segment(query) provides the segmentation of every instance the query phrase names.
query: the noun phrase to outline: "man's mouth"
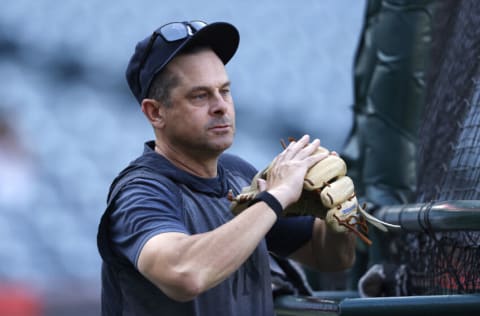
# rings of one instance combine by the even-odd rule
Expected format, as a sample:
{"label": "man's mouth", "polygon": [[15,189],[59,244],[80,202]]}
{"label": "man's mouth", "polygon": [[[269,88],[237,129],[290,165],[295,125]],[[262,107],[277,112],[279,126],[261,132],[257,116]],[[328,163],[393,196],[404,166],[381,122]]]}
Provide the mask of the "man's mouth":
{"label": "man's mouth", "polygon": [[226,124],[222,124],[224,125],[216,125],[209,128],[211,130],[216,130],[216,131],[229,129],[230,127],[230,125]]}

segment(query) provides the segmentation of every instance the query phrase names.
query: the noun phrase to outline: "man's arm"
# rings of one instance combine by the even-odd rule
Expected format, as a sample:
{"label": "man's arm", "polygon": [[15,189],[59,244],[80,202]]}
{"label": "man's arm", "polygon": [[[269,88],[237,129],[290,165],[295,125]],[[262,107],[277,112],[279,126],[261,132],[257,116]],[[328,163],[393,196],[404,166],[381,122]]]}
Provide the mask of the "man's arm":
{"label": "man's arm", "polygon": [[335,232],[327,226],[323,220],[316,218],[314,222],[312,237],[310,241],[293,253],[290,257],[299,262],[312,268],[322,271],[340,271],[349,268],[353,265],[355,258],[355,246],[356,238],[354,234],[350,232],[342,233]]}
{"label": "man's arm", "polygon": [[221,282],[236,270],[251,254],[276,220],[276,214],[265,203],[261,202],[253,205],[232,220],[212,231],[200,234],[190,235],[179,233],[165,233],[157,235],[148,240],[141,251],[137,265],[140,272],[166,294],[173,299],[180,301],[187,301]]}

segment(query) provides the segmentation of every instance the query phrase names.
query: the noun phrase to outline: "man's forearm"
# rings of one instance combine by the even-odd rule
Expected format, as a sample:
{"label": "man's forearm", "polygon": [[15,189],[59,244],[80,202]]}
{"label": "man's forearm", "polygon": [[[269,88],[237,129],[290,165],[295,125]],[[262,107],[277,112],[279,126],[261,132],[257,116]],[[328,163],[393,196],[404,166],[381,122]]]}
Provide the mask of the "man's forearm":
{"label": "man's forearm", "polygon": [[[325,234],[323,244],[324,252],[328,254],[327,260],[325,260],[325,264],[328,271],[339,271],[344,270],[350,268],[354,264],[355,258],[355,251],[356,237],[353,233],[349,231],[344,233],[340,233],[336,232],[328,227],[328,225],[325,225]],[[322,258],[318,258],[318,260],[322,260]]]}
{"label": "man's forearm", "polygon": [[265,203],[261,202],[251,206],[235,218],[212,231],[194,235],[188,235],[177,233],[166,233],[155,236],[147,242],[141,252],[138,264],[139,270],[171,298],[181,301],[189,300],[221,282],[237,269],[252,253],[276,220],[276,215]]}
{"label": "man's forearm", "polygon": [[330,229],[323,220],[317,218],[314,222],[312,237],[310,241],[294,253],[291,258],[305,265],[317,270],[324,271],[339,271],[344,270],[352,266],[355,259],[355,235],[349,232],[345,233],[337,233]]}

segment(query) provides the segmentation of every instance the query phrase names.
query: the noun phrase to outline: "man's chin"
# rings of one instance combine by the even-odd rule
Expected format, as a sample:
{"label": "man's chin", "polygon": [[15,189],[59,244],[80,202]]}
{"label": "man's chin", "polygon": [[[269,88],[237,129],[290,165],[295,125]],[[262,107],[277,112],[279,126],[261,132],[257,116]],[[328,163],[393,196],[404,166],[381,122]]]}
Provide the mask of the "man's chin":
{"label": "man's chin", "polygon": [[233,136],[229,137],[226,137],[221,139],[217,139],[212,145],[212,148],[218,152],[220,153],[226,150],[232,146],[233,142]]}
{"label": "man's chin", "polygon": [[233,142],[229,142],[227,143],[218,144],[215,146],[215,150],[219,152],[220,153],[226,150],[232,146]]}

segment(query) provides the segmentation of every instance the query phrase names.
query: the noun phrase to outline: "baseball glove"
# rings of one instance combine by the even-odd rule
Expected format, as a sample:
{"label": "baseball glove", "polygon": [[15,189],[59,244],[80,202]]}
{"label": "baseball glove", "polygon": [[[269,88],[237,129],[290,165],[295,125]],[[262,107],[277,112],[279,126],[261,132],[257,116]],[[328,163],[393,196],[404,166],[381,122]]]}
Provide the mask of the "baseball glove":
{"label": "baseball glove", "polygon": [[[327,157],[320,161],[309,169],[304,179],[303,190],[299,200],[286,208],[283,212],[282,216],[296,216],[311,215],[323,219],[330,228],[337,232],[343,232],[352,231],[369,246],[371,242],[366,236],[368,230],[367,221],[383,231],[396,226],[381,221],[369,214],[358,203],[355,193],[352,179],[346,175],[347,171],[346,163],[338,155],[330,153]],[[269,174],[270,164],[267,168],[257,173],[253,179],[250,186],[243,188],[240,194],[235,197],[231,191],[228,195],[231,202],[231,211],[236,215],[243,211],[259,192],[257,181],[260,178],[266,180]],[[316,152],[329,153],[329,150],[320,146]],[[282,143],[284,149],[286,144]]]}

